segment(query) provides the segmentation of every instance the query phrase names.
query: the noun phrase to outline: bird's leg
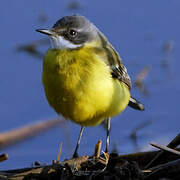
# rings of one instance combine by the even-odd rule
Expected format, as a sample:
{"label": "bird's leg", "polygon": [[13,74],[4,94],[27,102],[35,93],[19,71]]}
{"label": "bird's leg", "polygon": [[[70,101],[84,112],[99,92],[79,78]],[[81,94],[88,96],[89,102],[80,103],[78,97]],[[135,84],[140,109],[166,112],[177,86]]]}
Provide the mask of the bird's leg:
{"label": "bird's leg", "polygon": [[106,144],[105,152],[107,153],[109,150],[109,138],[110,140],[109,136],[110,132],[110,127],[111,119],[109,116],[107,119],[107,131]]}
{"label": "bird's leg", "polygon": [[81,128],[80,132],[76,146],[73,156],[73,158],[78,157],[78,150],[81,139],[84,129],[84,126],[81,126]]}

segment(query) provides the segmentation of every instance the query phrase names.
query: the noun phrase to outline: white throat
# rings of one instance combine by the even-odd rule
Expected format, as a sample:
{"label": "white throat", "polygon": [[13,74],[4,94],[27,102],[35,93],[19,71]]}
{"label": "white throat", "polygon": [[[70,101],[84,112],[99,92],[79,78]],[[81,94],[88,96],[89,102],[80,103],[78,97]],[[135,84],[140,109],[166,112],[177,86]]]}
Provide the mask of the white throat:
{"label": "white throat", "polygon": [[74,44],[60,36],[50,36],[51,45],[53,49],[74,49],[80,47],[81,45]]}

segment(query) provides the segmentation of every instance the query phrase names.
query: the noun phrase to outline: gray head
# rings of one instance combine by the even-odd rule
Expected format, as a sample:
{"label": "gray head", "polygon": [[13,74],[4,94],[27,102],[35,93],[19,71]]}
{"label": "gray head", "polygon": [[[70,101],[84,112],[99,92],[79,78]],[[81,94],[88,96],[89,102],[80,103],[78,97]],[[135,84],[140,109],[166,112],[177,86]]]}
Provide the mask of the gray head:
{"label": "gray head", "polygon": [[52,28],[53,29],[48,30],[44,29],[39,29],[36,31],[49,35],[52,43],[52,47],[58,49],[72,49],[77,48],[82,46],[86,43],[92,41],[98,37],[98,31],[97,29],[89,20],[82,16],[77,15],[74,15],[70,16],[66,16],[56,22]]}

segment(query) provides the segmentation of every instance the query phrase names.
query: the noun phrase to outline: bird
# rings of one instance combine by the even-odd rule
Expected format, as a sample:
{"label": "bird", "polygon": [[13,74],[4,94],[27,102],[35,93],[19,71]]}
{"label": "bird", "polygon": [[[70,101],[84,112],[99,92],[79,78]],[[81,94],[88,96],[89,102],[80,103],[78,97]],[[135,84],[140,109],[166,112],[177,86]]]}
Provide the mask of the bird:
{"label": "bird", "polygon": [[131,96],[131,80],[126,68],[123,64],[121,58],[118,53],[105,36],[96,26],[85,17],[81,15],[68,15],[70,16],[65,16],[60,19],[49,29],[37,29],[36,31],[49,36],[51,44],[51,48],[47,50],[43,63],[42,80],[46,97],[50,106],[60,115],[69,120],[81,126],[81,127],[73,157],[78,157],[78,150],[83,132],[85,127],[90,126],[97,126],[105,120],[107,121],[107,131],[105,152],[109,152],[109,137],[111,118],[121,113],[128,106],[137,110],[144,110],[144,106],[142,103]]}

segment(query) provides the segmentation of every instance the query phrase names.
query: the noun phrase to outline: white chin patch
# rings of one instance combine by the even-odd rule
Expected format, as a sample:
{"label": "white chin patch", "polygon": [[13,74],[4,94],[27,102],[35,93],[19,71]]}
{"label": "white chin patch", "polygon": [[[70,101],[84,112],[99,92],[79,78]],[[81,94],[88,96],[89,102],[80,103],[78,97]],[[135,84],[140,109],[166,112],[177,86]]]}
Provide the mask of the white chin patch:
{"label": "white chin patch", "polygon": [[51,45],[53,49],[74,49],[79,47],[82,45],[78,45],[74,44],[60,36],[50,36]]}

